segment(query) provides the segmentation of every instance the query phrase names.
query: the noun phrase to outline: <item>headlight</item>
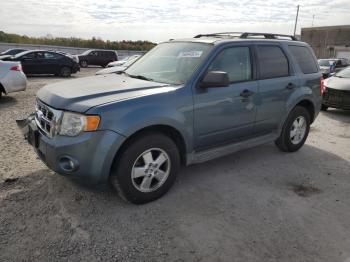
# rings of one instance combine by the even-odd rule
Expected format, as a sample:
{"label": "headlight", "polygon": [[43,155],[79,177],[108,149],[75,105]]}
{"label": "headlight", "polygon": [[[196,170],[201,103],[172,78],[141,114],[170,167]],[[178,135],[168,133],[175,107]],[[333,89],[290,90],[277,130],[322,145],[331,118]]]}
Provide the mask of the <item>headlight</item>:
{"label": "headlight", "polygon": [[59,130],[59,134],[61,135],[72,136],[76,136],[80,134],[81,132],[86,131],[95,131],[98,127],[100,121],[100,117],[95,115],[84,115],[76,113],[66,112],[64,112],[61,122]]}

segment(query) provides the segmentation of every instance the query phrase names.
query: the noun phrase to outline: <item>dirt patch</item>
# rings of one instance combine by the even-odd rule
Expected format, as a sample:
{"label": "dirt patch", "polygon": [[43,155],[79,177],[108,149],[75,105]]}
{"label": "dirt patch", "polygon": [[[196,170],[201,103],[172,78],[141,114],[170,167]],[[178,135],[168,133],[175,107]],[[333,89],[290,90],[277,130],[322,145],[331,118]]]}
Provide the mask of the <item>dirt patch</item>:
{"label": "dirt patch", "polygon": [[318,194],[322,192],[321,190],[315,187],[311,186],[309,186],[301,184],[290,183],[289,186],[293,192],[297,194],[298,196],[303,197],[310,197],[311,195]]}

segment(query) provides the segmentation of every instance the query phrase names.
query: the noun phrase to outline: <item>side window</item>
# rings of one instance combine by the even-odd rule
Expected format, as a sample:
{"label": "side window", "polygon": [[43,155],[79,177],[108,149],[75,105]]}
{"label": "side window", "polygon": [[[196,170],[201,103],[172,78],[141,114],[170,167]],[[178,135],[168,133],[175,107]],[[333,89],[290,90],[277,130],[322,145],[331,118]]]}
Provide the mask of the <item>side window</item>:
{"label": "side window", "polygon": [[36,56],[38,59],[43,59],[44,57],[44,53],[40,52],[38,52],[37,51]]}
{"label": "side window", "polygon": [[250,52],[249,47],[231,47],[233,48],[228,48],[222,51],[214,60],[209,67],[208,71],[222,71],[227,72],[229,76],[230,82],[236,82],[247,81],[252,79],[252,72],[251,67]]}
{"label": "side window", "polygon": [[276,46],[261,45],[257,46],[258,56],[258,62],[260,75],[260,79],[265,79],[281,77],[288,76],[289,74],[289,66],[287,58],[280,47]]}
{"label": "side window", "polygon": [[318,69],[315,61],[313,56],[311,52],[307,47],[301,46],[294,46],[290,45],[289,48],[296,60],[301,70],[304,74],[309,74],[318,72]]}
{"label": "side window", "polygon": [[61,58],[61,55],[52,53],[44,53],[44,58],[47,59],[57,59]]}

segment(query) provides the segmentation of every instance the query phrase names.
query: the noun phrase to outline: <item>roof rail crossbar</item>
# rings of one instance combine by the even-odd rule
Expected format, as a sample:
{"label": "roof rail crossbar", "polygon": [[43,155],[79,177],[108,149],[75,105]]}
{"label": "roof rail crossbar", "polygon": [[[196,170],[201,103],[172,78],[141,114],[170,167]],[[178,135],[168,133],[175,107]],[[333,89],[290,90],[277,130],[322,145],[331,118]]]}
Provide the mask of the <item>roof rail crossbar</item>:
{"label": "roof rail crossbar", "polygon": [[239,37],[242,38],[248,38],[252,36],[262,36],[267,39],[279,39],[279,37],[285,38],[289,38],[294,41],[297,41],[297,38],[295,36],[282,34],[264,33],[256,33],[244,32],[246,33],[241,33],[243,34]]}
{"label": "roof rail crossbar", "polygon": [[242,32],[221,32],[219,33],[202,34],[200,34],[195,36],[194,38],[209,37],[235,37],[239,38],[242,34]]}
{"label": "roof rail crossbar", "polygon": [[257,36],[261,36],[265,38],[266,39],[278,39],[282,40],[283,38],[289,38],[294,41],[296,41],[298,40],[295,36],[282,34],[264,33],[260,33],[242,32],[221,32],[221,33],[201,34],[195,36],[194,38],[209,37],[221,37],[240,38],[248,38]]}

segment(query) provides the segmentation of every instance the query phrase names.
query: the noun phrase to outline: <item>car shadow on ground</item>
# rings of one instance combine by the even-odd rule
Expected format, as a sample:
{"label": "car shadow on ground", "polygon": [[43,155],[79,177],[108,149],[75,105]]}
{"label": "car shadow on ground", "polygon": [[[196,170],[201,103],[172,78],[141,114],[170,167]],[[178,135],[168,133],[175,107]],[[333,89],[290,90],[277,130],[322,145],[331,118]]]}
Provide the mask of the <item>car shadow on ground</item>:
{"label": "car shadow on ground", "polygon": [[0,110],[3,107],[8,106],[15,105],[17,102],[16,98],[15,98],[11,96],[9,96],[3,95],[0,99]]}
{"label": "car shadow on ground", "polygon": [[240,257],[239,261],[296,261],[292,257],[315,261],[344,261],[349,254],[350,241],[348,237],[350,209],[346,208],[350,196],[349,161],[307,144],[298,152],[291,154],[280,152],[272,143],[237,153],[201,164],[183,168],[174,186],[167,195],[155,202],[139,206],[125,203],[108,187],[101,191],[79,185],[46,169],[36,171],[18,179],[0,183],[0,245],[0,258],[7,260],[25,260],[44,261],[48,258],[53,259],[104,261],[162,261],[169,260],[173,261],[216,260],[230,261],[234,257]]}
{"label": "car shadow on ground", "polygon": [[350,110],[331,109],[330,109],[326,110],[328,111],[323,111],[324,114],[328,117],[335,120],[341,121],[346,123],[350,123]]}

